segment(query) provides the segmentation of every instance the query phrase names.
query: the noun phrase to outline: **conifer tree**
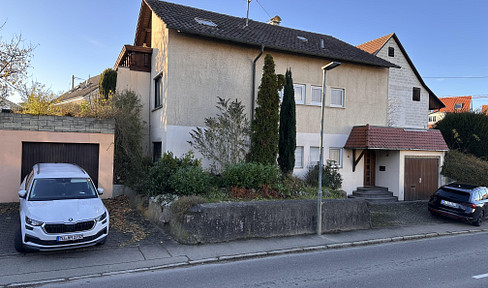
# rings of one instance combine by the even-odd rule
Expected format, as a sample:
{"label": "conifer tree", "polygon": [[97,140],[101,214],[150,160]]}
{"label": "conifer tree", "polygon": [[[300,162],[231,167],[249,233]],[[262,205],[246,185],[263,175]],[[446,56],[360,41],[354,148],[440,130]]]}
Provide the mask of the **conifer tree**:
{"label": "conifer tree", "polygon": [[254,120],[252,122],[251,147],[249,161],[265,164],[276,164],[276,160],[278,152],[278,145],[279,133],[278,129],[279,121],[279,105],[278,82],[278,78],[275,72],[275,66],[273,58],[270,54],[267,54],[264,60],[263,73],[257,96],[257,106]]}
{"label": "conifer tree", "polygon": [[279,142],[278,149],[279,147],[278,164],[283,174],[288,174],[293,171],[295,160],[296,136],[296,112],[294,94],[293,82],[291,70],[287,69],[285,76],[285,81],[283,101],[281,105],[279,131]]}

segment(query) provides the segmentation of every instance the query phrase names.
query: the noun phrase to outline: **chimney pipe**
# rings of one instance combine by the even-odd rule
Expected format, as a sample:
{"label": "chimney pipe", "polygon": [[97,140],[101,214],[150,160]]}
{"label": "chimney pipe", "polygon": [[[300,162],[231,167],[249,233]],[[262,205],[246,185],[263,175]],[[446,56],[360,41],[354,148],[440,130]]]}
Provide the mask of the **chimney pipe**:
{"label": "chimney pipe", "polygon": [[248,25],[249,15],[249,5],[252,0],[247,0],[247,11],[246,22],[245,27],[249,26]]}

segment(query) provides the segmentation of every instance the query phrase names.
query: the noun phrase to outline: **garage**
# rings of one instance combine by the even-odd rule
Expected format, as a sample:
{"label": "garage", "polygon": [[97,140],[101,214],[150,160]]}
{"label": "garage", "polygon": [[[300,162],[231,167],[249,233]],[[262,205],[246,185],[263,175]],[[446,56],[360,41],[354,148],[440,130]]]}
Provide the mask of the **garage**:
{"label": "garage", "polygon": [[439,166],[439,158],[428,158],[406,157],[405,160],[405,178],[404,182],[405,200],[427,200],[436,191],[439,186],[438,184]]}

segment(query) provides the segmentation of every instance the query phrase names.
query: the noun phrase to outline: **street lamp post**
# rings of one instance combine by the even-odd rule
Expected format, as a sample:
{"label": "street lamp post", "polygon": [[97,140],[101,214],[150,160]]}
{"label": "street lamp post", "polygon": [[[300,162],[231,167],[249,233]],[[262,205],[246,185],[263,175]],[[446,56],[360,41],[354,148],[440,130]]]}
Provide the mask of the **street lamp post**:
{"label": "street lamp post", "polygon": [[317,234],[320,235],[322,234],[322,183],[323,161],[323,136],[324,116],[326,93],[326,71],[331,70],[342,64],[339,62],[330,62],[330,63],[322,67],[323,73],[322,93],[321,110],[321,120],[320,139],[319,158],[318,189],[317,212]]}

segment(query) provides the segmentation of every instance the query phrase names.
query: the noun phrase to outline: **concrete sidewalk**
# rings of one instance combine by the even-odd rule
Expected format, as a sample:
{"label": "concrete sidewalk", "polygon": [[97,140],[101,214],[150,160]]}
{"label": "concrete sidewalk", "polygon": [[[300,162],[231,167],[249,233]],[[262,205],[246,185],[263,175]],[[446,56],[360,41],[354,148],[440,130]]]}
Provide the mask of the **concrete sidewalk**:
{"label": "concrete sidewalk", "polygon": [[476,227],[455,221],[446,223],[431,223],[416,225],[344,232],[333,234],[299,236],[280,238],[258,239],[225,243],[188,246],[179,244],[167,238],[157,243],[144,243],[134,246],[101,248],[97,247],[59,252],[18,254],[6,254],[0,255],[0,286],[26,286],[46,283],[67,281],[83,278],[101,277],[110,275],[171,268],[184,266],[235,260],[257,257],[263,257],[291,253],[295,253],[384,243],[472,233],[479,233],[488,231],[484,226]]}

